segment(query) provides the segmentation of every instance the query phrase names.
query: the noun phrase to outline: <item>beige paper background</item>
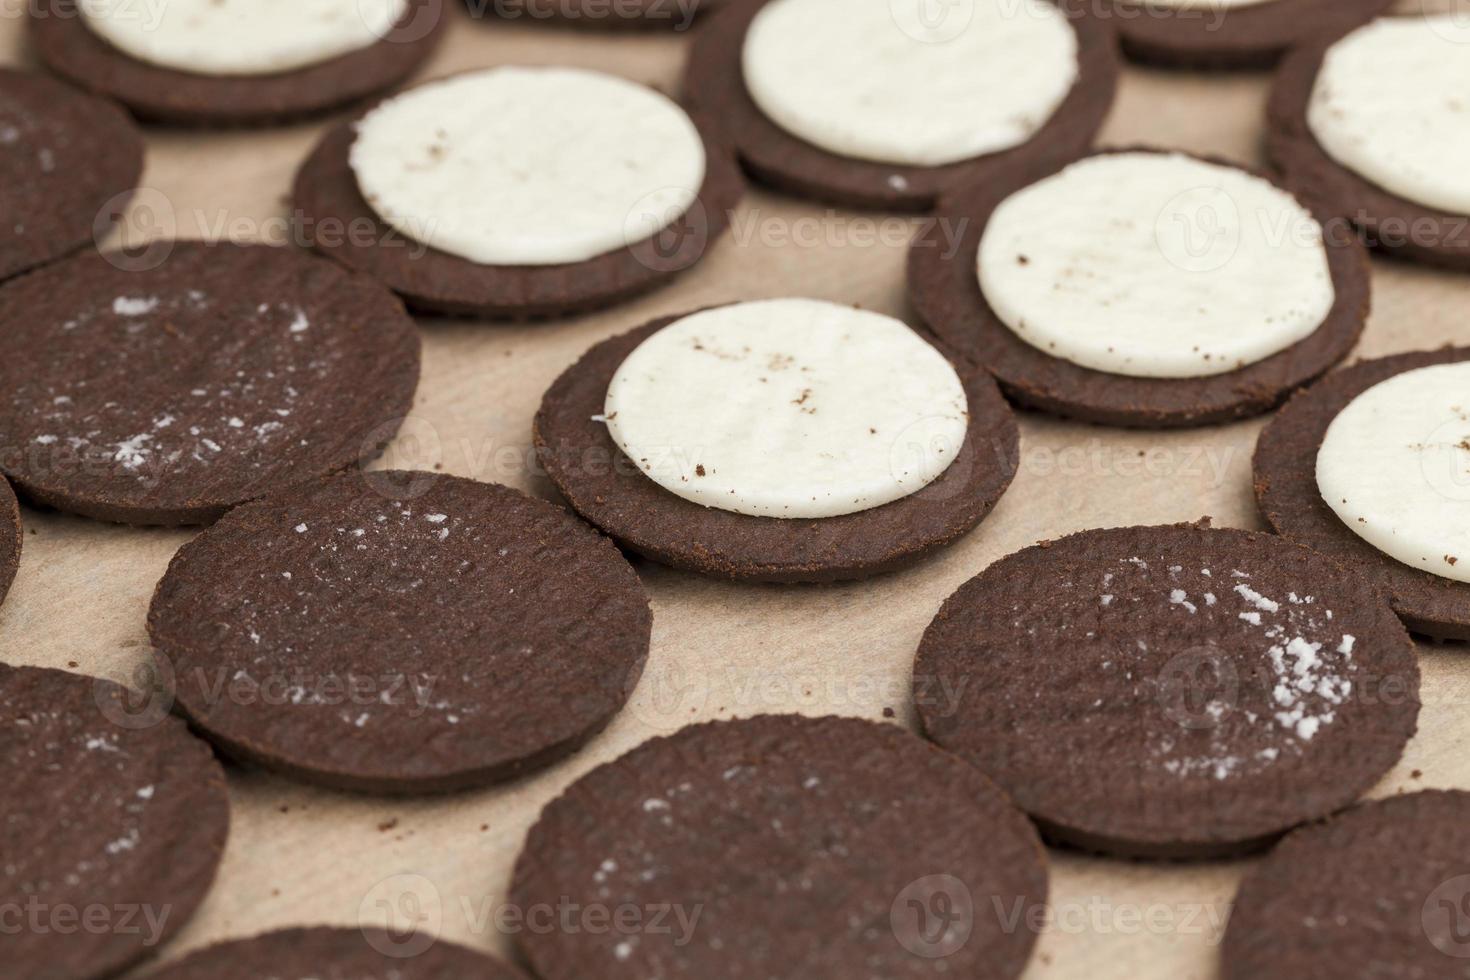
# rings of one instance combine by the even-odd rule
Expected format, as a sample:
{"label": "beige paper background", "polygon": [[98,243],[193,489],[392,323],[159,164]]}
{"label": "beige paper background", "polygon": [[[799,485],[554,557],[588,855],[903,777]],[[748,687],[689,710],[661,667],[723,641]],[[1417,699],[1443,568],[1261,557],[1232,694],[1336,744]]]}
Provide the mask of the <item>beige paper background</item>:
{"label": "beige paper background", "polygon": [[[548,772],[511,786],[443,799],[401,801],[321,792],[263,773],[231,770],[233,831],[218,881],[202,910],[162,955],[169,958],[209,942],[289,925],[383,920],[376,899],[414,892],[443,936],[504,955],[512,946],[487,916],[504,897],[513,860],[540,807],[577,776],[654,735],[699,720],[784,710],[881,718],[887,706],[912,728],[907,692],[911,660],[922,630],[946,595],[993,560],[1041,539],[1093,527],[1192,520],[1208,513],[1221,525],[1259,528],[1250,490],[1250,454],[1261,422],[1171,434],[1127,432],[1081,425],[1023,414],[1023,468],[1013,488],[984,525],[946,553],[910,571],[865,583],[833,587],[736,587],[645,564],[639,567],[656,612],[650,666],[628,709],[586,750]],[[599,315],[527,326],[422,319],[426,355],[413,430],[430,452],[410,452],[401,439],[388,459],[550,494],[528,467],[530,421],[545,387],[590,344],[656,316],[723,301],[797,294],[825,298],[910,317],[902,282],[907,221],[830,209],[753,189],[736,215],[736,231],[675,286]],[[0,660],[80,670],[126,681],[149,654],[144,622],[151,590],[188,531],[126,529],[26,508],[25,552],[13,590],[0,611]],[[1053,903],[1062,921],[1043,934],[1027,978],[1208,978],[1216,975],[1216,943],[1245,862],[1174,866],[1137,864],[1052,852]],[[183,237],[228,234],[242,239],[280,233],[261,222],[284,215],[294,169],[330,120],[288,128],[235,133],[149,131],[143,212],[135,206],[131,226],[144,229],[156,217]],[[1101,142],[1170,145],[1258,164],[1267,76],[1175,74],[1129,68]],[[503,63],[564,63],[609,70],[674,92],[686,43],[682,37],[583,33],[539,26],[468,22],[452,2],[456,24],[423,77]],[[1470,340],[1470,278],[1374,260],[1374,310],[1359,357]],[[1460,717],[1470,684],[1470,660],[1461,648],[1423,645],[1424,707],[1418,736],[1375,796],[1425,787],[1470,787],[1469,721]],[[21,0],[0,0],[0,62],[27,64]]]}

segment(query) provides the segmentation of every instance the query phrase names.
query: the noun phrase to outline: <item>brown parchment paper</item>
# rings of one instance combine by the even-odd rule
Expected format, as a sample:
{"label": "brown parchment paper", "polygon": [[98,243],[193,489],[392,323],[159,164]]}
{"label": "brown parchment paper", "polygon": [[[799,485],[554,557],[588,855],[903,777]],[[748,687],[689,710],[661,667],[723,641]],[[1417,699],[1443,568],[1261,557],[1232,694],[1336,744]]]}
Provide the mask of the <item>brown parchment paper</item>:
{"label": "brown parchment paper", "polygon": [[[494,924],[522,838],[542,806],[574,778],[651,737],[695,721],[768,712],[838,713],[915,725],[908,694],[912,658],[922,631],[946,595],[992,561],[1035,541],[1093,527],[1185,521],[1210,514],[1219,525],[1260,528],[1250,489],[1250,456],[1261,422],[1166,434],[1110,430],[1023,414],[1023,464],[1013,488],[980,529],[919,568],[869,582],[835,587],[737,587],[641,564],[655,614],[651,663],[629,706],[604,734],[570,761],[518,784],[449,798],[401,801],[323,793],[262,772],[231,769],[232,835],[217,883],[199,914],[160,955],[169,959],[206,943],[291,925],[407,922],[481,949],[509,955],[514,941]],[[530,421],[546,386],[588,346],[657,316],[731,300],[805,294],[910,317],[902,286],[909,220],[830,209],[753,189],[708,259],[670,288],[599,315],[525,326],[423,319],[425,362],[414,418],[385,463],[428,467],[550,495],[551,487],[530,465]],[[0,660],[66,668],[129,682],[149,654],[144,618],[153,587],[188,531],[128,529],[26,508],[24,553],[14,589],[0,611]],[[1248,862],[1183,865],[1135,864],[1052,851],[1053,922],[1042,935],[1027,978],[1210,978],[1233,891]],[[241,132],[149,131],[145,186],[126,221],[130,240],[152,233],[280,240],[293,171],[331,119],[293,127]],[[1258,163],[1267,75],[1190,75],[1129,68],[1102,142],[1170,146]],[[525,23],[471,22],[450,2],[455,24],[422,77],[505,63],[564,63],[612,71],[670,91],[676,90],[686,39],[678,35],[602,34]],[[1375,796],[1428,787],[1470,787],[1470,718],[1462,717],[1470,688],[1470,651],[1423,644],[1424,702],[1419,734]],[[1374,310],[1359,357],[1470,340],[1470,279],[1381,260],[1374,261]],[[0,61],[33,66],[24,41],[23,0],[0,0]]]}

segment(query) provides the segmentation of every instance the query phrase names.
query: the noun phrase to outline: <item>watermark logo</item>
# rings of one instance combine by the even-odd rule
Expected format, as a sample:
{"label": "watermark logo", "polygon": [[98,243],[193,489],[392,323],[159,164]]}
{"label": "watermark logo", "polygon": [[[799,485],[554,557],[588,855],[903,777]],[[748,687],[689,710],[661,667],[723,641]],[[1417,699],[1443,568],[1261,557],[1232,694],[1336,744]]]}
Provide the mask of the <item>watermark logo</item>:
{"label": "watermark logo", "polygon": [[1197,647],[1170,658],[1160,673],[1158,680],[1158,696],[1166,717],[1182,728],[1193,730],[1207,730],[1217,727],[1239,702],[1240,680],[1235,663],[1226,653],[1212,647]]}
{"label": "watermark logo", "polygon": [[1425,935],[1436,949],[1447,956],[1464,959],[1470,957],[1470,875],[1460,875],[1444,882],[1430,893],[1422,908],[1421,920]]}
{"label": "watermark logo", "polygon": [[1196,187],[1177,194],[1164,206],[1155,222],[1155,240],[1160,253],[1170,264],[1183,271],[1198,273],[1214,272],[1224,268],[1235,256],[1240,245],[1242,223],[1239,209],[1231,196],[1218,187]]}
{"label": "watermark logo", "polygon": [[94,681],[93,688],[94,701],[103,717],[119,728],[126,730],[143,730],[153,728],[169,716],[175,701],[175,675],[171,662],[160,653],[141,662],[133,668],[128,687],[100,678]]}
{"label": "watermark logo", "polygon": [[1448,501],[1470,502],[1470,412],[1455,410],[1452,417],[1437,427],[1422,444],[1420,459],[1421,472],[1427,484]]}
{"label": "watermark logo", "polygon": [[888,0],[893,21],[904,34],[920,43],[935,44],[948,43],[963,35],[973,22],[975,15],[975,0]]}
{"label": "watermark logo", "polygon": [[399,959],[411,958],[421,955],[433,946],[442,927],[443,903],[439,890],[429,878],[417,873],[401,873],[382,879],[365,894],[359,906],[358,915],[359,926],[369,944],[382,955]]}
{"label": "watermark logo", "polygon": [[967,944],[973,933],[976,919],[972,894],[965,882],[951,875],[939,874],[922,877],[912,882],[901,891],[892,904],[890,912],[890,926],[900,945],[914,955],[928,959],[941,959],[955,954]]}
{"label": "watermark logo", "polygon": [[702,258],[710,243],[710,222],[703,202],[696,198],[686,209],[680,202],[683,195],[672,188],[652,191],[640,198],[629,211],[624,223],[624,240],[634,257],[640,264],[654,272],[669,273],[682,271],[692,266]]}

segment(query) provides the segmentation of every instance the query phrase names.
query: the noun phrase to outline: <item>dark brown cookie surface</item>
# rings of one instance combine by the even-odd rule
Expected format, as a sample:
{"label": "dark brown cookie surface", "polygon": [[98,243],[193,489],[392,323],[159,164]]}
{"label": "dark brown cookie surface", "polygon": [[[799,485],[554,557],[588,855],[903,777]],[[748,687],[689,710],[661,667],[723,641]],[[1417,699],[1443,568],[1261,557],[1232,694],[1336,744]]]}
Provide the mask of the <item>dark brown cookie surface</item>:
{"label": "dark brown cookie surface", "polygon": [[348,160],[356,132],[349,123],[329,131],[297,173],[294,203],[316,250],[385,284],[414,308],[441,314],[522,319],[575,313],[611,305],[659,286],[696,264],[724,232],[745,188],[732,152],[711,136],[709,128],[700,122],[705,141],[707,173],[696,201],[684,215],[650,238],[580,263],[544,266],[490,266],[432,248],[388,228],[365,201]]}
{"label": "dark brown cookie surface", "polygon": [[[1370,278],[1366,253],[1353,235],[1334,234],[1333,212],[1297,195],[1327,231],[1328,264],[1337,298],[1322,325],[1304,340],[1266,359],[1231,373],[1200,378],[1164,379],[1124,376],[1094,370],[1051,356],[1019,338],[991,309],[980,286],[976,266],[981,239],[991,215],[1006,198],[1056,171],[1022,167],[942,199],[934,219],[915,237],[908,260],[909,299],[930,330],[951,352],[992,372],[1008,396],[1021,405],[1089,422],[1149,428],[1172,428],[1222,423],[1265,413],[1349,354],[1361,334],[1370,306]],[[958,244],[945,240],[952,229],[960,229]],[[1212,164],[1234,166],[1225,161],[1201,158]],[[1161,152],[1115,149],[1107,152]]]}
{"label": "dark brown cookie surface", "polygon": [[22,549],[23,531],[18,502],[7,481],[0,477],[0,603],[5,598],[17,572]]}
{"label": "dark brown cookie surface", "polygon": [[464,0],[471,14],[475,18],[499,18],[516,23],[545,23],[592,30],[664,30],[687,31],[697,16],[708,13],[727,0]]}
{"label": "dark brown cookie surface", "polygon": [[212,76],[184,72],[141,61],[115,48],[89,28],[77,10],[78,0],[40,0],[30,5],[31,37],[37,53],[49,69],[87,89],[120,101],[139,117],[158,122],[192,125],[243,125],[281,122],[349,104],[402,82],[433,52],[446,24],[445,0],[414,0],[398,27],[372,46],[305,68],[273,74]]}
{"label": "dark brown cookie surface", "polygon": [[893,210],[924,211],[933,207],[941,193],[953,187],[985,182],[1007,167],[1023,166],[1045,173],[1085,153],[1112,105],[1119,70],[1115,36],[1103,19],[1085,9],[1085,4],[1064,3],[1079,37],[1080,76],[1072,90],[1047,123],[1030,141],[1013,149],[942,167],[911,167],[860,160],[832,154],[787,132],[765,116],[749,95],[742,80],[741,55],[748,27],[767,0],[727,0],[725,7],[699,23],[684,80],[684,95],[694,107],[706,112],[732,136],[744,167],[761,182],[791,193],[846,205]]}
{"label": "dark brown cookie surface", "polygon": [[367,927],[361,929],[314,927],[288,929],[208,946],[150,976],[157,980],[302,980],[526,980],[520,971],[497,959],[448,942],[433,941],[423,934],[405,935]]}
{"label": "dark brown cookie surface", "polygon": [[24,495],[46,505],[96,518],[134,524],[207,524],[233,505],[375,456],[411,406],[419,370],[419,340],[413,323],[393,296],[374,283],[304,253],[271,247],[177,242],[162,260],[151,251],[82,255],[0,286],[0,318],[7,326],[8,355],[0,361],[0,466]]}
{"label": "dark brown cookie surface", "polygon": [[105,233],[124,208],[143,170],[143,145],[140,134],[120,108],[41,75],[0,68],[0,228],[0,281],[75,251]]}
{"label": "dark brown cookie surface", "polygon": [[641,675],[650,640],[651,611],[636,574],[611,543],[560,508],[505,487],[429,473],[352,471],[238,508],[178,552],[156,592],[149,613],[149,632],[158,656],[171,667],[179,705],[194,725],[231,754],[311,782],[370,793],[450,791],[513,777],[563,758],[601,730],[621,707]]}
{"label": "dark brown cookie surface", "polygon": [[650,742],[583,777],[543,811],[518,861],[511,890],[511,904],[526,910],[569,901],[577,906],[645,910],[644,917],[599,934],[573,929],[527,931],[519,938],[533,968],[546,980],[583,978],[916,977],[949,976],[1000,980],[1020,975],[1037,936],[1025,925],[1006,929],[1006,911],[1028,916],[1047,895],[1046,859],[1033,829],[1004,795],[972,768],[895,727],[856,720],[785,715],[699,725]]}
{"label": "dark brown cookie surface", "polygon": [[1264,430],[1258,440],[1253,463],[1256,499],[1261,513],[1279,534],[1324,554],[1363,575],[1385,591],[1396,611],[1411,630],[1441,639],[1470,640],[1470,585],[1437,576],[1386,556],[1346,526],[1322,498],[1316,478],[1317,456],[1327,431],[1340,412],[1362,393],[1400,373],[1434,365],[1470,360],[1470,348],[1405,354],[1363,362],[1331,375],[1292,400]]}
{"label": "dark brown cookie surface", "polygon": [[647,338],[679,317],[661,319],[596,345],[554,383],[545,396],[535,421],[536,448],[549,477],[577,512],[629,548],[655,561],[702,574],[744,581],[823,582],[864,578],[905,567],[963,536],[982,521],[1008,487],[1019,465],[1019,435],[1015,420],[992,382],[980,371],[961,374],[969,404],[969,426],[964,447],[949,468],[923,490],[883,506],[843,516],[817,519],[786,519],[752,516],[705,507],[669,492],[642,473],[615,444],[601,418],[608,385],[625,358]]}
{"label": "dark brown cookie surface", "polygon": [[1091,531],[1022,551],[992,565],[949,598],[924,636],[914,670],[918,711],[929,737],[970,761],[1012,795],[1053,839],[1090,849],[1138,857],[1213,857],[1250,850],[1301,823],[1350,805],[1395,763],[1417,726],[1419,674],[1413,643],[1375,589],[1319,555],[1270,535],[1182,526]]}
{"label": "dark brown cookie surface", "polygon": [[4,972],[8,976],[73,980],[114,975],[146,956],[182,928],[203,899],[214,878],[229,829],[229,807],[223,772],[205,743],[193,737],[177,719],[135,710],[132,693],[107,681],[54,670],[0,665],[0,760],[7,783],[0,800],[0,902],[6,910]]}
{"label": "dark brown cookie surface", "polygon": [[1345,977],[1470,979],[1470,794],[1459,791],[1427,791],[1365,804],[1325,823],[1291,833],[1244,881],[1237,895],[1222,951],[1224,980],[1340,980]]}
{"label": "dark brown cookie surface", "polygon": [[1461,271],[1470,270],[1470,216],[1441,213],[1387,191],[1332,159],[1317,141],[1307,122],[1308,105],[1327,50],[1347,33],[1348,29],[1317,36],[1293,51],[1283,62],[1274,81],[1268,109],[1267,153],[1288,187],[1309,189],[1333,215],[1352,221],[1376,250],[1414,261]]}
{"label": "dark brown cookie surface", "polygon": [[1125,52],[1133,59],[1154,64],[1190,68],[1264,68],[1275,64],[1288,49],[1321,33],[1345,30],[1372,19],[1393,6],[1394,0],[1268,0],[1227,10],[1200,8],[1169,8],[1149,5],[1146,0],[1114,0],[1110,16],[1116,26]]}

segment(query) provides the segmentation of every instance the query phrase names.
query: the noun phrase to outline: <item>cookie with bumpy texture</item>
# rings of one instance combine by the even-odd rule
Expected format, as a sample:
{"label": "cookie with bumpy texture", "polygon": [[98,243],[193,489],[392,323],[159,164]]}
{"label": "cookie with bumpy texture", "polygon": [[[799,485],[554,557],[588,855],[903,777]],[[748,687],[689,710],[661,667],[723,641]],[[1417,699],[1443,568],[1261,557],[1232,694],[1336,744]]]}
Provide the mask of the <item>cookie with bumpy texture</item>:
{"label": "cookie with bumpy texture", "polygon": [[918,712],[928,737],[976,765],[1012,796],[1052,840],[1102,852],[1146,858],[1210,858],[1252,851],[1298,825],[1351,805],[1393,766],[1417,728],[1419,675],[1414,645],[1374,586],[1307,549],[1267,534],[1192,526],[1094,530],[1023,550],[995,563],[948,599],[924,635],[914,669]]}
{"label": "cookie with bumpy texture", "polygon": [[1425,791],[1365,804],[1328,821],[1293,832],[1245,878],[1236,896],[1222,951],[1224,980],[1336,980],[1343,977],[1429,977],[1451,980],[1470,978],[1470,932],[1470,794],[1460,791]]}
{"label": "cookie with bumpy texture", "polygon": [[0,802],[0,905],[19,913],[19,921],[6,920],[5,974],[73,980],[116,975],[145,957],[184,927],[211,887],[229,832],[229,805],[224,776],[208,745],[191,735],[180,720],[165,715],[154,703],[137,706],[134,693],[110,681],[49,669],[0,665],[0,759],[7,785]]}
{"label": "cookie with bumpy texture", "polygon": [[412,930],[406,934],[368,927],[358,928],[309,927],[285,929],[249,938],[218,943],[195,952],[151,975],[156,980],[257,980],[262,977],[297,978],[319,980],[458,980],[473,977],[483,980],[525,980],[524,974],[514,967],[490,956]]}
{"label": "cookie with bumpy texture", "polygon": [[521,909],[574,907],[645,910],[645,917],[610,929],[527,930],[518,937],[533,969],[544,979],[686,977],[707,980],[778,976],[1015,978],[1024,969],[1037,935],[1029,926],[1048,895],[1046,859],[1034,830],[1008,799],[973,768],[896,727],[852,719],[776,715],[698,725],[652,741],[584,776],[542,812],[516,865],[510,902]]}
{"label": "cookie with bumpy texture", "polygon": [[197,729],[231,755],[320,785],[385,793],[450,791],[508,779],[563,759],[602,729],[622,706],[641,675],[650,642],[651,612],[637,575],[611,543],[562,509],[506,487],[428,472],[343,473],[238,508],[179,551],[157,589],[147,618],[152,645],[174,680],[178,706]]}
{"label": "cookie with bumpy texture", "polygon": [[207,524],[238,503],[376,457],[411,407],[419,375],[420,347],[417,329],[396,298],[373,282],[299,251],[259,245],[176,242],[105,254],[87,253],[0,286],[0,320],[6,323],[11,352],[0,364],[0,467],[24,498],[73,513],[124,524]]}
{"label": "cookie with bumpy texture", "polygon": [[78,250],[106,234],[125,209],[143,170],[144,145],[141,135],[121,108],[42,75],[0,68],[0,216],[0,281]]}

